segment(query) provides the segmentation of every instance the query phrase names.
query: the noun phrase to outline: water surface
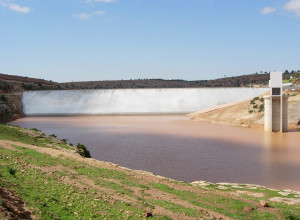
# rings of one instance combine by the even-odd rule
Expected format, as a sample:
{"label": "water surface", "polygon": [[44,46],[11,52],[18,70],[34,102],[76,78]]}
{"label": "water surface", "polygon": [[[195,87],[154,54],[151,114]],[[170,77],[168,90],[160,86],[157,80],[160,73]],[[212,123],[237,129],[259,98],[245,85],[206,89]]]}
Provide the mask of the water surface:
{"label": "water surface", "polygon": [[128,168],[145,170],[174,179],[188,181],[203,180],[213,182],[233,182],[258,184],[281,189],[291,189],[300,190],[300,131],[295,130],[288,133],[267,133],[258,129],[241,128],[190,121],[187,117],[183,116],[92,116],[88,117],[27,117],[13,122],[12,124],[27,128],[37,128],[48,134],[55,134],[60,138],[68,139],[69,143],[75,144],[79,142],[86,145],[94,158],[119,164]]}

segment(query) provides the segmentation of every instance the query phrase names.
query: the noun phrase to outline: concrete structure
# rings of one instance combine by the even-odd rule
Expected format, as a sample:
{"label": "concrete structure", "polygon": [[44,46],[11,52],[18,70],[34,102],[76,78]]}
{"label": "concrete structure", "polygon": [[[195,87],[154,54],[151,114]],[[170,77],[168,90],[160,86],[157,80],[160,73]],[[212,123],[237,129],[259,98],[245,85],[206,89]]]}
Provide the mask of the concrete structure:
{"label": "concrete structure", "polygon": [[282,72],[271,72],[270,75],[270,94],[272,94],[268,96],[264,96],[265,104],[265,123],[264,127],[265,131],[278,132],[284,132],[288,131],[288,96],[283,96],[282,81]]}
{"label": "concrete structure", "polygon": [[180,89],[120,89],[98,90],[77,90],[55,91],[38,91],[24,92],[22,97],[23,111],[26,116],[51,115],[115,115],[162,114],[176,114],[189,113],[218,105],[243,101],[260,95],[268,91],[268,88],[184,88]]}
{"label": "concrete structure", "polygon": [[288,131],[288,96],[283,96],[282,99],[282,104],[283,102],[282,109],[282,129],[280,129],[281,121],[280,117],[281,107],[280,102],[281,104],[281,97],[277,96],[273,96],[267,95],[269,96],[264,96],[265,108],[265,122],[264,127],[265,131],[276,132],[280,132],[281,130],[284,132]]}

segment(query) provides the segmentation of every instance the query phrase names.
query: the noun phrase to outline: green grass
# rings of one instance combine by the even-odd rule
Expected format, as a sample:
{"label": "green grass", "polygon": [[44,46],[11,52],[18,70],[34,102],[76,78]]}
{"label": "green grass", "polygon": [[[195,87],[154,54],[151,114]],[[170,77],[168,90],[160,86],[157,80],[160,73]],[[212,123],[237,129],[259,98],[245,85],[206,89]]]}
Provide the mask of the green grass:
{"label": "green grass", "polygon": [[55,140],[60,141],[59,146],[63,148],[69,149],[73,149],[75,148],[71,148],[65,144],[63,144],[64,142],[60,140],[53,137],[47,136],[41,132],[36,129],[32,129],[27,131],[35,132],[38,136],[34,137],[32,137],[27,134],[23,132],[21,128],[13,126],[7,126],[0,124],[0,140],[8,140],[25,143],[25,144],[29,144],[48,148],[50,147],[46,144],[53,144]]}
{"label": "green grass", "polygon": [[196,209],[186,208],[182,206],[168,201],[160,200],[151,200],[150,203],[154,205],[160,206],[164,208],[172,211],[176,213],[181,213],[185,215],[197,218],[202,215],[204,214],[204,213],[197,210]]}
{"label": "green grass", "polygon": [[123,179],[128,178],[128,175],[123,172],[118,171],[116,170],[103,168],[99,168],[86,166],[84,167],[79,167],[75,170],[80,174],[85,175],[91,178],[99,178],[116,179]]}
{"label": "green grass", "polygon": [[[26,172],[17,172],[15,176],[11,175],[8,170],[21,153],[6,149],[0,148],[0,154],[1,156],[5,155],[5,159],[0,161],[0,173],[1,177],[0,181],[0,185],[9,188],[13,186],[18,195],[34,209],[34,214],[38,216],[42,219],[88,219],[93,218],[124,219],[129,215],[125,213],[130,213],[130,219],[140,219],[143,215],[143,209],[124,202],[115,200],[113,204],[102,199],[103,193],[98,194],[95,190],[81,190],[71,185],[66,184],[58,180],[63,176],[67,176],[68,172],[55,172],[55,175],[51,175],[38,169],[26,169]],[[30,150],[26,149],[22,155],[23,159],[28,162],[32,161],[42,160],[45,166],[54,165],[50,156],[36,152],[34,153]],[[120,185],[115,184],[116,187],[112,187],[110,183],[107,182],[110,188],[115,188],[116,190],[120,192],[125,189]],[[19,163],[14,165],[13,169],[20,171],[25,168]],[[161,216],[154,219],[159,218],[167,219],[166,217]],[[115,176],[119,176],[119,173],[113,172]],[[59,160],[57,160],[55,165],[59,164]],[[100,210],[98,212],[94,210]]]}
{"label": "green grass", "polygon": [[140,184],[136,182],[131,181],[127,178],[123,180],[122,179],[121,183],[127,186],[138,188],[142,189],[146,189],[146,190],[150,189],[150,187],[142,184]]}
{"label": "green grass", "polygon": [[[194,193],[190,191],[180,191],[163,184],[154,183],[150,185],[154,186],[153,187],[162,191],[170,193],[177,196],[181,199],[187,201],[193,205],[211,210],[215,212],[223,214],[231,218],[236,219],[250,217],[250,219],[276,219],[276,216],[267,212],[261,212],[255,211],[251,213],[244,213],[242,210],[243,207],[247,206],[251,207],[256,208],[256,207],[249,203],[240,200],[234,199],[230,199],[227,197],[223,197],[223,196],[206,193],[201,195]],[[290,208],[290,206],[281,204],[281,206],[274,204],[274,207],[281,207],[282,210],[286,208],[289,210],[288,213],[294,213]],[[269,190],[268,191],[269,193],[273,192],[275,196],[279,193]],[[217,185],[212,185],[215,187],[209,186],[215,190],[217,189]],[[293,207],[297,213],[298,209],[300,211],[297,207]],[[257,199],[258,201],[262,199]]]}
{"label": "green grass", "polygon": [[[64,166],[69,167],[77,165],[77,163],[75,160],[62,158],[60,157],[58,158],[52,157],[49,155],[40,153],[34,150],[27,148],[16,146],[12,146],[15,148],[23,152],[12,151],[8,151],[11,153],[8,155],[11,155],[16,158],[20,158],[21,159],[23,163],[29,163],[38,166],[42,167],[49,166],[53,166],[60,165]],[[24,155],[28,155],[25,158]]]}
{"label": "green grass", "polygon": [[[247,185],[239,185],[245,188],[236,188],[226,184],[227,189],[221,191],[216,183],[203,187],[195,187],[188,183],[165,179],[153,179],[154,182],[138,178],[136,174],[115,169],[102,168],[86,163],[84,157],[81,161],[69,158],[60,153],[57,158],[41,153],[32,149],[21,147],[16,143],[13,150],[0,147],[0,186],[13,190],[40,219],[142,219],[147,207],[153,210],[158,206],[171,212],[196,218],[200,216],[208,217],[199,210],[206,209],[226,216],[233,219],[276,219],[277,217],[266,209],[259,210],[259,200],[268,200],[273,197],[295,198],[295,195],[284,196],[273,190],[262,187],[255,189],[247,189]],[[44,144],[58,141],[43,135],[39,131],[35,131],[39,137],[30,137],[18,128],[0,125],[0,139],[9,140],[30,144],[43,148],[52,148]],[[269,202],[279,216],[289,219],[300,219],[300,205],[291,205],[275,202]],[[227,194],[237,190],[243,190],[251,192],[260,192],[264,194],[264,198],[257,198],[250,195],[243,195],[239,198],[233,198]],[[241,210],[246,206],[254,207],[254,211],[250,213],[245,213]],[[170,216],[154,215],[153,219],[170,219]],[[151,194],[154,192],[164,195],[158,199]],[[59,146],[69,147],[60,142]],[[87,180],[93,187],[83,180]],[[80,185],[86,187],[78,187]]]}

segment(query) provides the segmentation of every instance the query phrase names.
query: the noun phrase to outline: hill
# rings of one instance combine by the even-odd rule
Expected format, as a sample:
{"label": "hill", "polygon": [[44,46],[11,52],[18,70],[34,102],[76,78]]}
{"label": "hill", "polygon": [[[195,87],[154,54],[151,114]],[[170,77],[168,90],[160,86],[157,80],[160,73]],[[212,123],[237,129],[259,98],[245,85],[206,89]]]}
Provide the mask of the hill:
{"label": "hill", "polygon": [[152,219],[300,219],[300,192],[288,190],[277,190],[255,185],[222,183],[216,184],[200,181],[189,183],[172,180],[143,171],[132,170],[110,163],[82,157],[77,152],[75,148],[58,139],[53,136],[48,136],[35,129],[29,130],[0,124],[0,218],[11,219],[141,219],[152,216]]}
{"label": "hill", "polygon": [[269,74],[250,74],[252,75],[247,75],[232,77],[227,77],[218,79],[210,80],[199,80],[191,81],[176,79],[172,80],[156,79],[149,79],[127,80],[103,81],[76,82],[71,82],[63,83],[64,86],[69,89],[103,89],[138,88],[189,88],[212,87],[242,87],[244,86],[249,87],[255,85],[263,86],[267,84],[269,79]]}

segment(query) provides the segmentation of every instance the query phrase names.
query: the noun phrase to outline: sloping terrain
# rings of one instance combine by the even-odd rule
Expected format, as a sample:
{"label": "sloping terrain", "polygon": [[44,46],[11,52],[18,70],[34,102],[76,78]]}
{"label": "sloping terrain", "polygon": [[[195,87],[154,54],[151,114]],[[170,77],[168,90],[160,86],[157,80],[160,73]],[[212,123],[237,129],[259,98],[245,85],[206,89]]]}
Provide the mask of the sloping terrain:
{"label": "sloping terrain", "polygon": [[[257,120],[261,119],[263,116],[263,112],[258,110],[254,111],[253,110],[253,106],[251,109],[251,103],[250,105],[251,100],[247,100],[242,102],[237,103],[229,104],[225,106],[217,106],[213,109],[210,109],[192,113],[188,115],[192,120],[201,121],[206,121],[211,123],[215,123],[228,125],[232,126],[251,127],[252,124]],[[262,97],[259,97],[258,101],[257,101],[258,105],[262,104],[264,102],[259,101]]]}
{"label": "sloping terrain", "polygon": [[191,183],[181,182],[154,175],[148,172],[131,170],[114,164],[81,157],[72,146],[67,145],[64,140],[59,140],[52,136],[47,136],[40,131],[23,129],[16,127],[0,125],[0,190],[5,191],[7,196],[0,196],[0,217],[10,219],[141,219],[147,216],[156,219],[300,219],[300,193],[292,191],[278,191],[255,185],[235,184],[224,183],[220,184],[214,184],[201,181]]}
{"label": "sloping terrain", "polygon": [[28,90],[44,90],[63,89],[63,87],[58,83],[41,79],[30,78],[26,77],[8,75],[0,73],[0,123],[3,123],[14,120],[23,116],[21,100],[22,95],[23,91]]}
{"label": "sloping terrain", "polygon": [[[188,115],[192,120],[201,121],[206,121],[206,122],[223,124],[233,126],[250,127],[255,124],[263,124],[264,110],[264,104],[263,95],[262,95],[253,99],[244,101],[242,102],[229,104],[225,105],[217,106],[213,108],[204,110],[197,112],[192,113]],[[290,96],[289,99],[289,123],[293,125],[297,125],[300,120],[300,91],[294,90],[296,91],[287,91],[286,94]]]}

